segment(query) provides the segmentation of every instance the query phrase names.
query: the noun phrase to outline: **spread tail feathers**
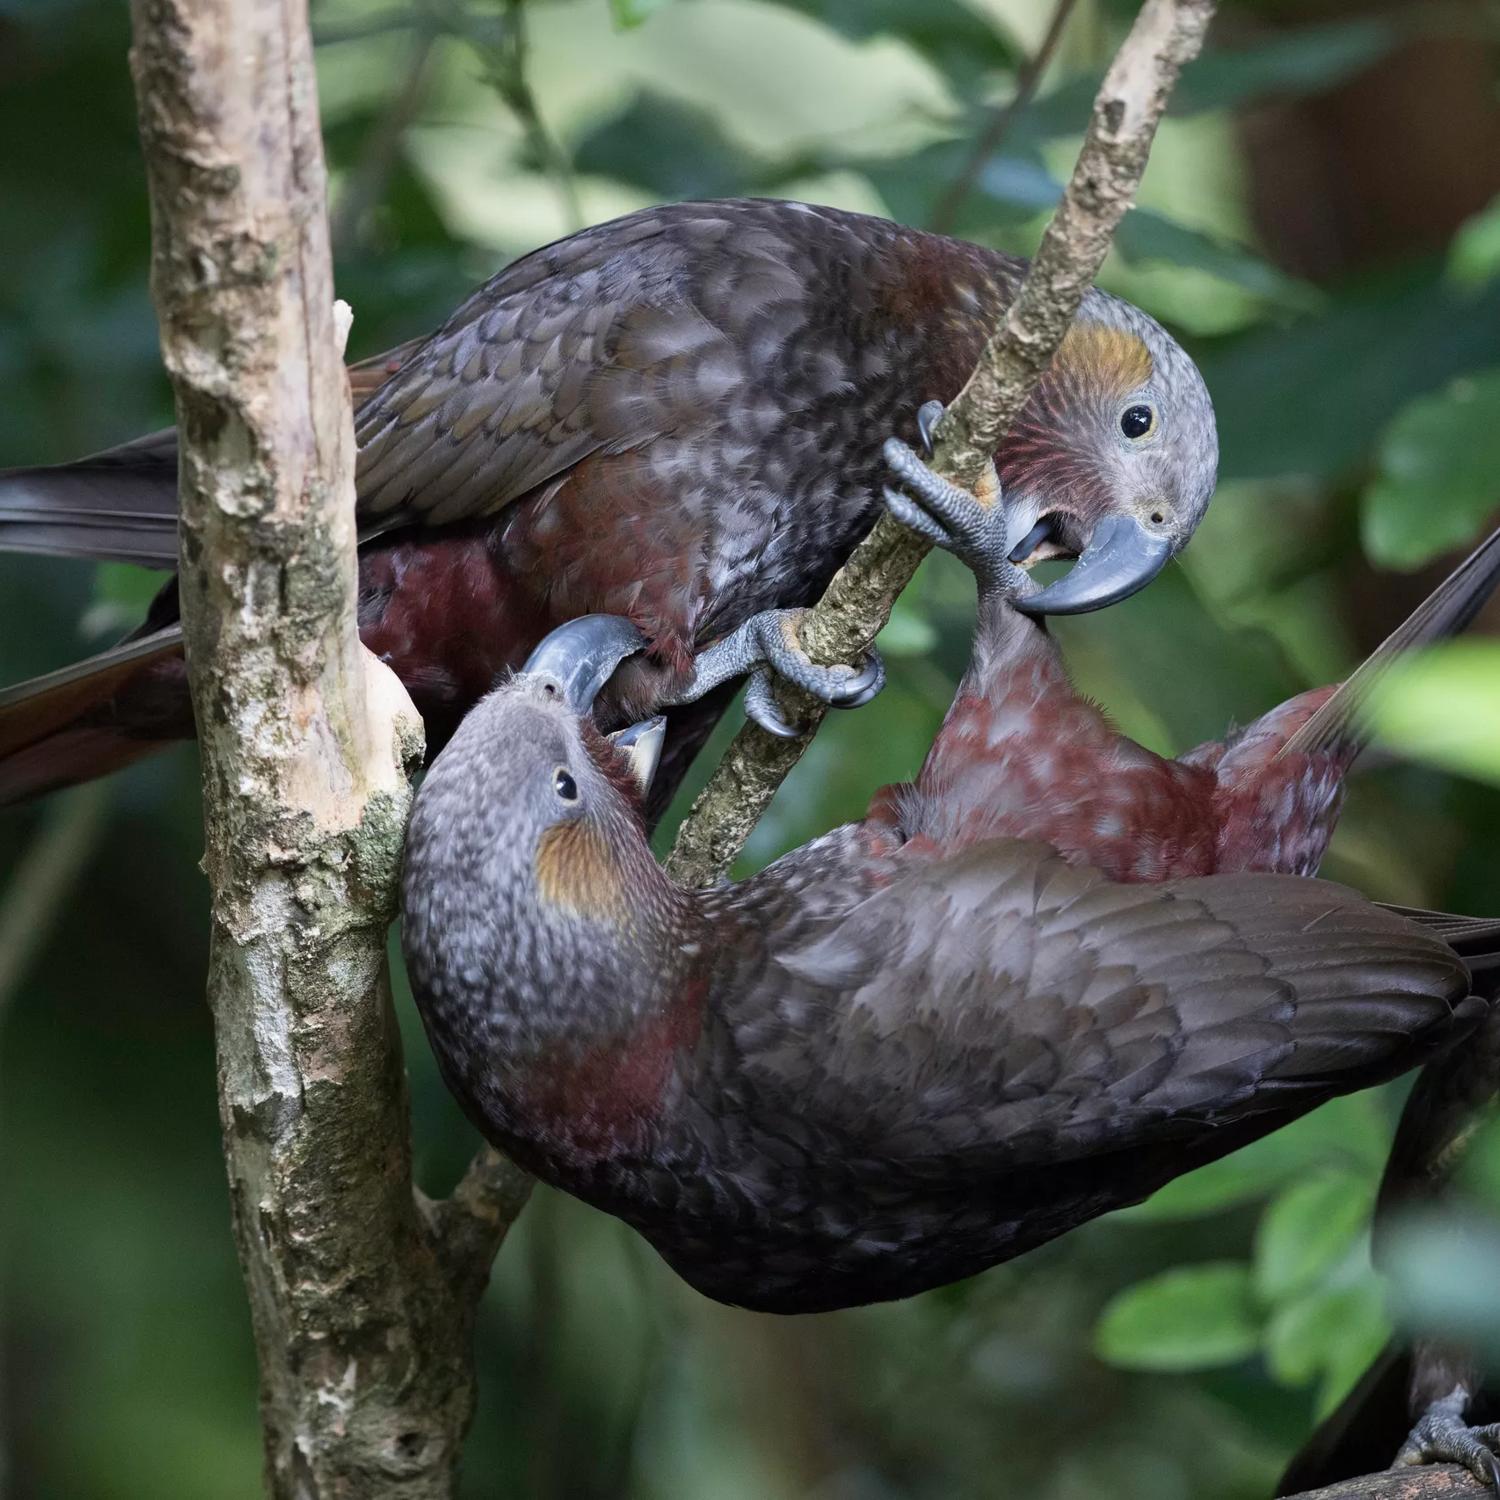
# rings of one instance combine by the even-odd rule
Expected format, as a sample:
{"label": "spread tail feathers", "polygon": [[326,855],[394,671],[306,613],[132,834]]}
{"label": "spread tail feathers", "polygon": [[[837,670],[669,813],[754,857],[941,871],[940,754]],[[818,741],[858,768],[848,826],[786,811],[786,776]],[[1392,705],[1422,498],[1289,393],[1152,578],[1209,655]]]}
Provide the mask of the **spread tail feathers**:
{"label": "spread tail feathers", "polygon": [[[132,563],[152,568],[175,569],[177,562],[177,435],[175,429],[166,429],[69,464],[0,470],[0,550]],[[417,339],[347,369],[356,404],[366,398],[396,371],[421,341]]]}
{"label": "spread tail feathers", "polygon": [[174,568],[177,556],[177,445],[175,431],[169,429],[66,465],[0,470],[0,550],[134,563],[155,568]]}
{"label": "spread tail feathers", "polygon": [[1373,691],[1392,663],[1411,650],[1458,634],[1473,620],[1500,581],[1500,529],[1484,540],[1287,741],[1278,755],[1331,753],[1343,746],[1358,751],[1367,732],[1360,719]]}
{"label": "spread tail feathers", "polygon": [[174,624],[52,673],[0,692],[0,806],[13,803],[118,770],[169,742],[193,733],[183,682],[181,629]]}

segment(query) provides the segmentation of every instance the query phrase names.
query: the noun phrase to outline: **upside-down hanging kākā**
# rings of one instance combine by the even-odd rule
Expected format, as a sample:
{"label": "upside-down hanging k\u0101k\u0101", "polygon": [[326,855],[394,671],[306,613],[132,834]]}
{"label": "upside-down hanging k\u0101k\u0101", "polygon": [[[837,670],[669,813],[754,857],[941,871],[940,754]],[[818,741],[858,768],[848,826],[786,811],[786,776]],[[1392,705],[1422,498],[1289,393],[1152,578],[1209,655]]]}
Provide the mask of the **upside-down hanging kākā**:
{"label": "upside-down hanging k\u0101k\u0101", "polygon": [[1440,938],[1336,885],[1293,876],[1250,873],[1127,885],[1031,839],[906,834],[887,813],[902,797],[885,793],[872,817],[823,836],[738,885],[688,892],[670,882],[648,849],[625,753],[594,731],[586,710],[618,661],[641,645],[629,622],[595,616],[555,632],[516,678],[479,704],[435,763],[414,806],[403,881],[403,941],[414,992],[445,1077],[478,1128],[532,1171],[632,1223],[691,1284],[719,1299],[771,1311],[813,1311],[908,1295],[1014,1256],[1269,1132],[1330,1097],[1396,1075],[1460,1039],[1487,1013],[1464,964]]}

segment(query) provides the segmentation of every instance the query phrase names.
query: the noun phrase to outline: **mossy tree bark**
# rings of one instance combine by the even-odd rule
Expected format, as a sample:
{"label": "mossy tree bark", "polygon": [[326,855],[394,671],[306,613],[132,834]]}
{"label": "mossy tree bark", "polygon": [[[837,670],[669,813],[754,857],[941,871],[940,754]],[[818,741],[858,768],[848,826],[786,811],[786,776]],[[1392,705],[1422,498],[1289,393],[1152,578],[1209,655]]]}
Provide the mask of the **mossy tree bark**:
{"label": "mossy tree bark", "polygon": [[394,676],[361,649],[356,630],[352,419],[332,289],[319,118],[304,0],[135,0],[133,64],[152,200],[153,288],[181,432],[181,605],[203,765],[206,867],[213,895],[209,992],[217,1035],[220,1105],[234,1219],[259,1356],[268,1489],[278,1497],[437,1497],[452,1494],[458,1451],[473,1405],[469,1324],[508,1214],[511,1177],[482,1160],[453,1201],[431,1206],[412,1189],[406,1084],[384,957],[421,725]]}

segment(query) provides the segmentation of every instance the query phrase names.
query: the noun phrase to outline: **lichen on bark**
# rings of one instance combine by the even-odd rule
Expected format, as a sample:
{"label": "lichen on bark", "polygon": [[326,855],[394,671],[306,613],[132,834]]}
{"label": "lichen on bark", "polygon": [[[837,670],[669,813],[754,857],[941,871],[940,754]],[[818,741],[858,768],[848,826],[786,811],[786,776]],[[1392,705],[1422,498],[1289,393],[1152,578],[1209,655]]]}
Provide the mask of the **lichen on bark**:
{"label": "lichen on bark", "polygon": [[395,676],[364,652],[357,639],[352,419],[333,295],[316,93],[304,0],[135,0],[133,65],[153,209],[153,290],[181,431],[180,599],[203,766],[206,871],[213,895],[209,987],[217,1040],[219,1099],[234,1221],[256,1337],[268,1486],[277,1497],[448,1497],[473,1402],[469,1328],[495,1247],[524,1194],[519,1175],[491,1161],[489,1198],[472,1185],[437,1209],[413,1190],[406,1083],[385,958],[421,725]]}

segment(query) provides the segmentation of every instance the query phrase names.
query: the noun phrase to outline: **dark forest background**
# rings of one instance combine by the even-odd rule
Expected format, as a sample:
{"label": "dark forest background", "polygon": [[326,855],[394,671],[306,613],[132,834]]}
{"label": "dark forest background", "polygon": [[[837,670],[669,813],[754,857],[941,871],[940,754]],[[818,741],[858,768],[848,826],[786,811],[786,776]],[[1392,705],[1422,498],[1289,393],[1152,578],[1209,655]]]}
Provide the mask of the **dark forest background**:
{"label": "dark forest background", "polygon": [[[543,1190],[504,1249],[478,1328],[481,1397],[464,1493],[555,1500],[890,1500],[1254,1498],[1384,1342],[1391,1326],[1465,1326],[1499,1352],[1500,1140],[1480,1143],[1456,1209],[1474,1232],[1416,1223],[1403,1238],[1393,1296],[1368,1264],[1369,1205],[1402,1089],[1343,1099],[1301,1125],[1013,1265],[902,1305],[794,1321],[735,1314],[689,1293],[616,1223]],[[1186,76],[1104,280],[1176,329],[1204,366],[1224,438],[1221,493],[1183,564],[1129,604],[1063,629],[1079,680],[1146,744],[1179,751],[1347,668],[1404,614],[1500,505],[1500,13],[1489,3],[1226,0],[1207,55]],[[356,357],[424,331],[500,264],[571,229],[656,200],[744,193],[807,197],[1029,250],[1071,161],[1094,86],[1135,5],[1079,0],[1034,100],[1015,115],[998,156],[975,162],[974,147],[1046,30],[1052,4],[1020,0],[314,0],[340,294],[353,304]],[[254,1495],[260,1463],[251,1339],[228,1227],[203,982],[206,924],[194,752],[186,746],[104,784],[0,816],[0,1282],[5,1493],[54,1498]],[[170,421],[147,289],[148,223],[119,0],[0,0],[0,464],[70,458]],[[1500,643],[1468,641],[1396,683],[1383,710],[1389,743],[1409,756],[1360,780],[1326,871],[1383,899],[1500,912]],[[973,585],[936,558],[903,602],[885,640],[892,685],[870,709],[833,718],[752,843],[753,864],[860,811],[872,788],[915,771],[968,652]],[[120,634],[155,586],[134,570],[0,557],[0,682],[43,671]],[[475,1142],[441,1089],[404,992],[420,1177],[446,1189]]]}

